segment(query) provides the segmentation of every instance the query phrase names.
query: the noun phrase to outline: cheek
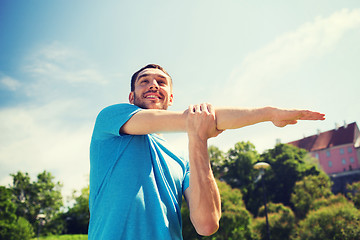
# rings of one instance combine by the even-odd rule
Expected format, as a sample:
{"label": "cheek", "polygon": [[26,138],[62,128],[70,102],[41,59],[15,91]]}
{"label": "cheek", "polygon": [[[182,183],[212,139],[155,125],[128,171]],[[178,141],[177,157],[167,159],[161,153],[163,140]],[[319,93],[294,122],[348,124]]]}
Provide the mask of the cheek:
{"label": "cheek", "polygon": [[167,88],[161,88],[161,89],[165,95],[165,92],[167,96],[169,96],[173,93],[170,92],[172,92],[170,87],[165,87]]}

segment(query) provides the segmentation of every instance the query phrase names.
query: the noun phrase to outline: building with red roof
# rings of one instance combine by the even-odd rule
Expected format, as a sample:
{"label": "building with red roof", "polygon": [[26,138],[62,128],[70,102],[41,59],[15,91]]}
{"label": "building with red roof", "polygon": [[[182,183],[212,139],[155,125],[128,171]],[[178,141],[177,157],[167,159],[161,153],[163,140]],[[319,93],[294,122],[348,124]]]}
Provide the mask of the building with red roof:
{"label": "building with red roof", "polygon": [[341,127],[336,126],[335,129],[324,132],[318,132],[318,134],[288,143],[289,144],[305,149],[310,152],[313,157],[317,158],[322,169],[328,174],[338,173],[346,171],[356,170],[360,170],[360,133],[356,122],[349,124],[345,124]]}

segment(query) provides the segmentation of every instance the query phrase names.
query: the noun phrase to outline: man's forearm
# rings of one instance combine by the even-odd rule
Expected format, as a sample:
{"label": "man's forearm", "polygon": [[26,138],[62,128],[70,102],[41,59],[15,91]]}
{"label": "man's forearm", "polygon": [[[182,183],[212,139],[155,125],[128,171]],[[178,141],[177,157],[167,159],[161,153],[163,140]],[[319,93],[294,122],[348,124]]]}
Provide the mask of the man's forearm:
{"label": "man's forearm", "polygon": [[271,121],[275,126],[279,127],[283,127],[290,124],[296,124],[300,120],[325,120],[325,114],[317,112],[307,110],[287,109],[283,109],[272,107],[264,107],[262,108],[245,109],[237,108],[217,108],[216,111],[217,129],[220,130],[231,129],[235,129],[251,125],[258,123],[267,121]]}
{"label": "man's forearm", "polygon": [[214,177],[211,168],[207,148],[207,141],[189,137],[189,148],[190,170],[191,171],[190,178],[190,185],[186,192],[186,196],[188,200],[191,220],[197,232],[201,235],[210,235],[217,231],[221,214],[221,205],[220,194]]}
{"label": "man's forearm", "polygon": [[261,108],[255,108],[251,109],[239,108],[216,108],[215,111],[216,111],[217,129],[222,130],[231,129],[235,129],[251,125],[258,123],[272,120],[272,114],[275,108],[267,107]]}

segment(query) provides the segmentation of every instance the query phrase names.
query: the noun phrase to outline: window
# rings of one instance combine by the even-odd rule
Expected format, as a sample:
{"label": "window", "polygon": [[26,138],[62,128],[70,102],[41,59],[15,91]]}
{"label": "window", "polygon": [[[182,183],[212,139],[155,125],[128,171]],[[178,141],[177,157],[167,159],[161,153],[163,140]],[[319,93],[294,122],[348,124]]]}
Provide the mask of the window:
{"label": "window", "polygon": [[350,157],[350,162],[353,163],[354,163],[354,158],[352,157]]}
{"label": "window", "polygon": [[329,161],[328,164],[329,167],[332,167],[332,161]]}
{"label": "window", "polygon": [[340,154],[343,155],[344,153],[344,149],[342,148],[340,148]]}
{"label": "window", "polygon": [[315,153],[315,158],[319,159],[319,154],[317,153]]}
{"label": "window", "polygon": [[346,160],[344,159],[342,159],[342,164],[345,165],[346,164]]}
{"label": "window", "polygon": [[352,153],[352,147],[348,147],[347,151],[348,149],[348,153]]}
{"label": "window", "polygon": [[331,156],[330,151],[328,149],[326,152],[326,156],[329,157]]}

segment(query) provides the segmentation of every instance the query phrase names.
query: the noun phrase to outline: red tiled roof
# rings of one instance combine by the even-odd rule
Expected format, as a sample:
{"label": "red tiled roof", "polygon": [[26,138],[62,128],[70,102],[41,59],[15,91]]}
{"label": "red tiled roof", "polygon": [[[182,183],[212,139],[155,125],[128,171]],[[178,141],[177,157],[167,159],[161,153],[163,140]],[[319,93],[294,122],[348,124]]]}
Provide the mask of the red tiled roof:
{"label": "red tiled roof", "polygon": [[352,123],[347,125],[347,127],[339,127],[337,130],[335,129],[315,135],[311,136],[295,141],[287,143],[304,149],[311,152],[328,148],[345,144],[354,143],[359,132],[358,125],[357,127],[356,121]]}

